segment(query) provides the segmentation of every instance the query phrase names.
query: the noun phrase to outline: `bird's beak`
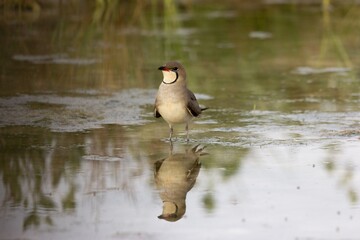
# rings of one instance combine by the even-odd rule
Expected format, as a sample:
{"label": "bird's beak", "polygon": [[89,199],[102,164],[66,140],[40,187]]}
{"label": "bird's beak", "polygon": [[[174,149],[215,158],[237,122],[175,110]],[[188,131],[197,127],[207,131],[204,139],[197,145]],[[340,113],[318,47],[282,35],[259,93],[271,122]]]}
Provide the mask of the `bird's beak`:
{"label": "bird's beak", "polygon": [[170,71],[171,69],[164,66],[162,66],[158,68],[158,70],[165,71]]}

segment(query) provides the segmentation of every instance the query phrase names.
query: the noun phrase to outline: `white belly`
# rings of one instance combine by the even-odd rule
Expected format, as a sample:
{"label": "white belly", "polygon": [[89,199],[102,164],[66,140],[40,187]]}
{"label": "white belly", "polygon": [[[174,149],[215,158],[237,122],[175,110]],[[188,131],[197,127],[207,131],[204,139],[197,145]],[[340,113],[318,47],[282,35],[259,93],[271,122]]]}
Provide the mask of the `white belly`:
{"label": "white belly", "polygon": [[175,102],[172,103],[165,103],[159,106],[158,110],[165,121],[167,121],[169,124],[186,123],[190,121],[192,117],[189,113],[187,109],[183,104]]}

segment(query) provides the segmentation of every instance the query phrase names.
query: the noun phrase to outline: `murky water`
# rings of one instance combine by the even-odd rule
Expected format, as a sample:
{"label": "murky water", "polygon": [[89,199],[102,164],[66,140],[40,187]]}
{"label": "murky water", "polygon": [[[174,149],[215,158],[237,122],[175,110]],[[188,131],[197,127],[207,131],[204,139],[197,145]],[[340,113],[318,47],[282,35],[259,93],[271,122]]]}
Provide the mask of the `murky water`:
{"label": "murky water", "polygon": [[[330,11],[323,12],[321,5],[225,4],[196,3],[181,5],[142,4],[139,0],[137,5],[113,6],[117,13],[100,6],[75,5],[43,6],[40,12],[3,12],[1,23],[0,128],[0,200],[0,239],[7,239],[220,239],[360,239],[360,162],[360,100],[359,65],[360,61],[359,24],[355,19],[360,15],[360,5],[333,5]],[[155,93],[162,77],[157,67],[169,59],[179,59],[187,68],[189,86],[196,94],[201,104],[210,108],[191,125],[190,142],[186,144],[183,126],[176,127],[173,147],[167,140],[169,130],[164,121],[152,118]]]}

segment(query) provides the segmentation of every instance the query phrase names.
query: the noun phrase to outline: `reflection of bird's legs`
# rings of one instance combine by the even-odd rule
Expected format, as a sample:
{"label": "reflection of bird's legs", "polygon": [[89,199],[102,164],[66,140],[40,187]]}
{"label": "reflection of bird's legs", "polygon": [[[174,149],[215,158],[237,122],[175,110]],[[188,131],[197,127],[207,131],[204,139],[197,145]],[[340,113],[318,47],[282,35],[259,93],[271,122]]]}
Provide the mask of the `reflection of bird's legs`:
{"label": "reflection of bird's legs", "polygon": [[174,142],[170,141],[170,150],[169,155],[172,155],[173,153],[173,143]]}
{"label": "reflection of bird's legs", "polygon": [[169,139],[171,143],[172,143],[172,141],[173,129],[172,125],[169,125],[170,129],[170,134]]}
{"label": "reflection of bird's legs", "polygon": [[186,134],[186,141],[189,142],[189,130],[188,123],[186,123],[186,128],[185,126]]}

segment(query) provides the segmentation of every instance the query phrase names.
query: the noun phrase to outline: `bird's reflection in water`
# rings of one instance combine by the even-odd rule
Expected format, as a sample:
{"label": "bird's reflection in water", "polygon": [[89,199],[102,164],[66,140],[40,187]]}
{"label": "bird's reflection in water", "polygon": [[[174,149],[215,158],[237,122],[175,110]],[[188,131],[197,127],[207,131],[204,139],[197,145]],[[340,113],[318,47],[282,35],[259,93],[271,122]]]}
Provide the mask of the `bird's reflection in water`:
{"label": "bird's reflection in water", "polygon": [[160,160],[155,163],[155,179],[156,185],[159,190],[161,198],[163,202],[163,209],[162,214],[158,216],[158,218],[174,222],[182,218],[186,210],[186,195],[191,190],[195,183],[201,167],[201,164],[199,158],[203,155],[207,155],[203,151],[205,147],[198,145],[186,150],[185,153],[173,153],[171,145],[169,156],[167,158]]}

